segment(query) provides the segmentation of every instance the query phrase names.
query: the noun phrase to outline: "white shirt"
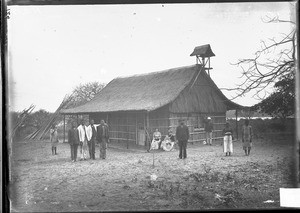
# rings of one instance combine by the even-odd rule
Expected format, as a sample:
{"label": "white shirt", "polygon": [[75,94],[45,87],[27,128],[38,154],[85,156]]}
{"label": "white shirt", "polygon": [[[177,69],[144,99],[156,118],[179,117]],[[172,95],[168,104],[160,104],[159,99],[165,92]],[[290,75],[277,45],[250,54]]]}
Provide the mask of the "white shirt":
{"label": "white shirt", "polygon": [[84,142],[85,138],[85,128],[81,125],[79,126],[78,126],[77,130],[78,128],[79,138],[80,142]]}
{"label": "white shirt", "polygon": [[89,126],[85,126],[86,133],[87,137],[87,140],[90,141],[92,137],[92,128],[90,124]]}

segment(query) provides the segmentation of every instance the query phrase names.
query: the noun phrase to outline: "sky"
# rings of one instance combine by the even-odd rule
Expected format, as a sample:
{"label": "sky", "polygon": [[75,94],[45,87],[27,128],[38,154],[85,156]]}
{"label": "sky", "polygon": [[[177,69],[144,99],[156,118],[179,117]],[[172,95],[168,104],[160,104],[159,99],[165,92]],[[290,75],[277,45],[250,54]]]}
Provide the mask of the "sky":
{"label": "sky", "polygon": [[[190,56],[196,46],[209,44],[216,56],[211,58],[211,77],[219,88],[232,88],[242,81],[241,76],[241,68],[234,65],[241,58],[253,58],[255,52],[261,47],[261,41],[270,38],[281,38],[284,33],[288,33],[293,27],[287,23],[263,23],[262,18],[266,16],[278,16],[282,19],[289,20],[294,20],[293,4],[284,2],[279,3],[269,2],[267,3],[204,3],[173,4],[91,5],[27,6],[9,6],[10,14],[8,21],[8,50],[9,104],[10,110],[21,111],[32,104],[36,106],[35,111],[42,109],[52,112],[56,110],[66,94],[70,94],[77,85],[95,81],[107,83],[117,77],[160,71],[172,68],[192,65],[196,63],[196,59]],[[253,92],[233,101],[239,104],[249,106],[259,102],[253,96]],[[231,98],[236,93],[222,90],[227,97]]]}

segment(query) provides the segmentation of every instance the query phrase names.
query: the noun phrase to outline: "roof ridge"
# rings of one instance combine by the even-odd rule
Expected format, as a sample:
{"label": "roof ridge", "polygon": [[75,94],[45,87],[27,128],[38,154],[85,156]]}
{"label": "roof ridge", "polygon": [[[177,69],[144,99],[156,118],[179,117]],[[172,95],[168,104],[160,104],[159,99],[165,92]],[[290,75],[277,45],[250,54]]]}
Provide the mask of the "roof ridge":
{"label": "roof ridge", "polygon": [[134,77],[138,77],[145,76],[154,75],[160,73],[168,72],[173,70],[173,71],[185,68],[190,68],[195,67],[200,65],[201,66],[200,64],[192,64],[194,65],[189,65],[185,66],[177,67],[164,70],[157,71],[151,72],[146,73],[136,74],[125,76],[119,76],[113,79],[113,80],[118,79],[129,78]]}

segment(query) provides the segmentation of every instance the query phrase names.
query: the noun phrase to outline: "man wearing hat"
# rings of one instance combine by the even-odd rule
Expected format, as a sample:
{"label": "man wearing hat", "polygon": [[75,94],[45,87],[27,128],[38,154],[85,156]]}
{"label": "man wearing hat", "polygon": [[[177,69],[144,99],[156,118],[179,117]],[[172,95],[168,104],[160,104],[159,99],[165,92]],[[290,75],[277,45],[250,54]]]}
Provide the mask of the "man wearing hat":
{"label": "man wearing hat", "polygon": [[178,140],[179,148],[179,157],[181,160],[183,156],[184,160],[187,156],[187,151],[186,151],[188,139],[189,139],[189,132],[188,128],[185,124],[183,119],[180,119],[179,121],[180,125],[176,128],[176,139]]}
{"label": "man wearing hat", "polygon": [[210,116],[209,118],[208,116],[205,127],[206,137],[206,141],[208,145],[212,145],[212,136],[213,126],[212,124]]}

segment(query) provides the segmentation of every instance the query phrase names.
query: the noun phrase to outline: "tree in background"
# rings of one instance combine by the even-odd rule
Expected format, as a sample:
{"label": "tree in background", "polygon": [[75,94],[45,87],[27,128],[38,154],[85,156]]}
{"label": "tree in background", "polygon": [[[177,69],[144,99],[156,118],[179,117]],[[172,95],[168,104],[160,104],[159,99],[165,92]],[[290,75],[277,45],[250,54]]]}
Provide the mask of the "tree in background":
{"label": "tree in background", "polygon": [[72,96],[70,103],[71,104],[68,104],[67,108],[71,108],[82,105],[91,100],[95,97],[95,95],[101,91],[105,86],[105,84],[104,83],[96,82],[88,82],[90,83],[81,84],[75,87],[75,88],[73,91],[71,96]]}
{"label": "tree in background", "polygon": [[[294,114],[295,96],[295,72],[297,36],[296,31],[296,24],[291,21],[282,20],[277,17],[272,18],[267,16],[263,21],[267,23],[290,24],[292,27],[291,31],[287,34],[282,34],[281,38],[279,39],[272,38],[267,41],[262,41],[261,49],[256,52],[254,58],[248,59],[240,59],[236,65],[242,67],[242,74],[241,78],[245,80],[235,88],[227,89],[225,90],[232,90],[236,92],[236,94],[232,99],[242,96],[251,91],[255,91],[256,93],[253,97],[261,100],[259,103],[252,107],[252,110],[257,110],[262,113],[266,113],[272,116],[283,118]],[[269,93],[265,89],[269,87],[273,87],[273,92]]]}
{"label": "tree in background", "polygon": [[14,139],[18,140],[23,138],[27,135],[40,128],[44,122],[50,118],[52,114],[43,109],[38,110],[40,111],[25,113],[25,117],[24,114],[25,109],[23,112],[10,112],[11,126],[11,131],[13,131],[13,127],[17,127],[15,130],[15,134]]}
{"label": "tree in background", "polygon": [[283,123],[287,117],[295,114],[295,74],[293,71],[289,76],[285,76],[275,83],[275,91],[270,95],[259,103],[253,106],[253,109],[260,110],[258,111],[264,112],[274,117],[282,118]]}
{"label": "tree in background", "polygon": [[[106,84],[98,82],[94,81],[96,82],[91,82],[83,84],[80,84],[74,88],[74,89],[69,97],[70,97],[68,102],[64,108],[64,109],[73,108],[84,104],[91,100],[104,88]],[[73,121],[77,121],[77,120],[76,116],[68,116],[67,119],[67,123],[72,123]],[[62,121],[63,119],[63,115],[60,115],[58,119],[58,120]],[[80,116],[80,119],[84,117]]]}
{"label": "tree in background", "polygon": [[39,129],[42,125],[45,120],[48,120],[51,116],[53,114],[43,109],[40,109],[40,110],[33,113],[28,116],[25,120],[26,126],[29,127],[33,127],[37,129]]}
{"label": "tree in background", "polygon": [[[70,108],[74,107],[79,106],[91,100],[97,93],[101,91],[105,84],[97,82],[90,82],[92,83],[81,84],[75,87],[71,95],[66,95],[65,99],[54,113],[47,112],[46,110],[42,109],[31,114],[26,117],[21,126],[20,124],[18,130],[16,133],[18,139],[21,139],[27,136],[31,139],[37,139],[39,140],[44,138],[45,133],[47,136],[49,127],[54,123],[57,124],[62,124],[63,120],[63,116],[58,112],[62,109]],[[18,117],[20,113],[16,112],[11,112],[12,123],[16,122]],[[76,118],[67,118],[67,122],[69,121],[76,120]]]}

